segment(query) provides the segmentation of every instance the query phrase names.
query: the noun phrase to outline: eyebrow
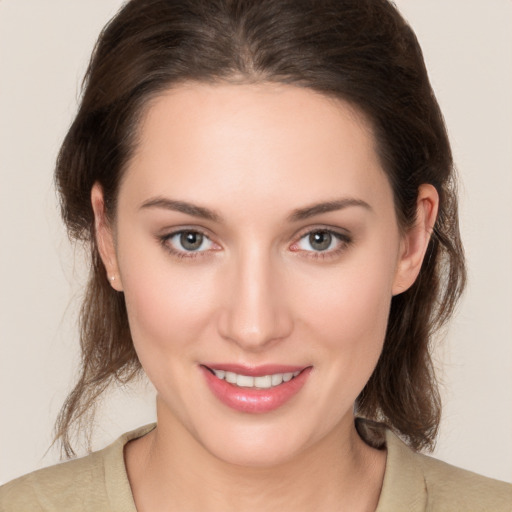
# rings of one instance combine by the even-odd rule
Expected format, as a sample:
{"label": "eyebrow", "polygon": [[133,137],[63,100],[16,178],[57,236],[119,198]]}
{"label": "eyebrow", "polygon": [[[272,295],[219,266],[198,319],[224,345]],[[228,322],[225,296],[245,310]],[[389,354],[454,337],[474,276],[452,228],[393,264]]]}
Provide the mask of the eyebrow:
{"label": "eyebrow", "polygon": [[362,200],[354,198],[344,198],[337,200],[329,201],[316,204],[307,207],[294,210],[288,219],[291,222],[301,221],[312,217],[321,214],[344,209],[350,207],[361,207],[369,211],[373,211],[372,207],[366,202]]}
{"label": "eyebrow", "polygon": [[[177,211],[185,214],[219,223],[222,222],[222,217],[213,210],[187,202],[161,197],[156,197],[146,201],[141,205],[140,209],[153,208],[159,208],[173,211]],[[361,207],[370,211],[373,211],[370,205],[363,200],[352,198],[344,198],[337,200],[323,202],[295,210],[288,217],[288,222],[295,222],[307,219],[317,215],[330,212],[344,209],[350,207]]]}
{"label": "eyebrow", "polygon": [[211,209],[183,201],[174,200],[162,197],[157,197],[148,200],[143,203],[140,208],[142,209],[149,208],[158,208],[180,212],[189,215],[209,220],[215,222],[221,222],[222,220],[220,215]]}

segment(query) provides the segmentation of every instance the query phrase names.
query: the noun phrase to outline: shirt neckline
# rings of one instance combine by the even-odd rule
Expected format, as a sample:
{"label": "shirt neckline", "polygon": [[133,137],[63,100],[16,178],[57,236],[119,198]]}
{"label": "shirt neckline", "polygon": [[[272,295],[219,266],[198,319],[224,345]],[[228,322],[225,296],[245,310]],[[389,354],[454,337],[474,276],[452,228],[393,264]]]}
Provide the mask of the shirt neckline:
{"label": "shirt neckline", "polygon": [[[387,450],[386,463],[383,482],[377,507],[375,512],[389,512],[397,510],[407,510],[411,512],[421,512],[425,510],[427,496],[423,473],[415,458],[414,452],[389,429],[385,425],[360,418],[356,418],[356,427],[361,438],[369,445],[375,448]],[[137,512],[127,473],[124,457],[124,446],[129,442],[147,434],[156,428],[156,423],[152,423],[124,434],[103,450],[105,481],[105,490],[111,509],[126,512]]]}

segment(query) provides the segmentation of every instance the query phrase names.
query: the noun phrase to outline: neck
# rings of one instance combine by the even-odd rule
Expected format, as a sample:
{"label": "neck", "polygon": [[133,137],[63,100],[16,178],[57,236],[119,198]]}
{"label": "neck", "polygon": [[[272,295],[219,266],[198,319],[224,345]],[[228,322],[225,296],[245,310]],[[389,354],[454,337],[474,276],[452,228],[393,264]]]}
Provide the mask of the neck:
{"label": "neck", "polygon": [[355,428],[353,418],[349,418],[320,441],[289,460],[267,467],[249,467],[231,464],[216,457],[209,452],[181,425],[159,416],[158,427],[148,435],[126,446],[125,455],[128,473],[138,512],[153,510],[169,511],[174,510],[225,512],[242,510],[249,512],[293,510],[297,512],[316,510],[331,510],[374,511],[377,505],[385,464],[386,452],[372,449],[362,441]]}

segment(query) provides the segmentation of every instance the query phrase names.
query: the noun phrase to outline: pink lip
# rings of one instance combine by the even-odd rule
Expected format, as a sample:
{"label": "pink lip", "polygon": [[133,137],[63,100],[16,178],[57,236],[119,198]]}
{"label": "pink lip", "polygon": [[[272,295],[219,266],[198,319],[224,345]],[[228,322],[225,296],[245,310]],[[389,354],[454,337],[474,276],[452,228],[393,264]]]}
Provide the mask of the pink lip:
{"label": "pink lip", "polygon": [[[273,365],[266,365],[255,367],[227,364],[212,364],[211,366],[205,365],[200,366],[209,388],[216,397],[224,404],[233,409],[241,412],[254,414],[270,412],[282,406],[301,390],[310,375],[312,367],[304,367]],[[251,376],[262,376],[277,373],[301,372],[298,376],[273,388],[267,389],[245,388],[236,386],[216,377],[207,367],[219,370],[223,370]]]}

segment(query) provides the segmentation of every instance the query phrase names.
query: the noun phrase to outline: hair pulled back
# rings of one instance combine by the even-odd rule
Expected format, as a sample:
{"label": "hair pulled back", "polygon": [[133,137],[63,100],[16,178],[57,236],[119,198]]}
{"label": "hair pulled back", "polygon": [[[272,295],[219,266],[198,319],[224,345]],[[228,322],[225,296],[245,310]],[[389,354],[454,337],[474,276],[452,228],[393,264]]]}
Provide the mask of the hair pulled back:
{"label": "hair pulled back", "polygon": [[393,298],[383,352],[373,374],[356,402],[357,414],[386,423],[415,449],[432,447],[440,420],[440,401],[431,359],[431,343],[434,332],[450,317],[465,283],[464,259],[459,234],[453,163],[443,118],[428,79],[420,47],[414,33],[388,0],[129,0],[101,33],[86,74],[79,111],[63,143],[55,172],[63,217],[71,238],[90,244],[91,272],[81,312],[81,373],[57,420],[56,438],[61,440],[68,456],[72,454],[70,430],[88,422],[96,400],[112,381],[129,382],[141,369],[131,338],[123,295],[110,288],[96,245],[90,191],[96,181],[102,185],[109,217],[115,218],[117,190],[137,139],[137,125],[149,100],[162,92],[185,81],[216,82],[272,82],[292,84],[350,102],[371,121],[382,165],[392,186],[398,223],[404,231],[414,223],[418,188],[425,183],[434,185],[440,196],[439,214],[419,277],[409,290]]}

